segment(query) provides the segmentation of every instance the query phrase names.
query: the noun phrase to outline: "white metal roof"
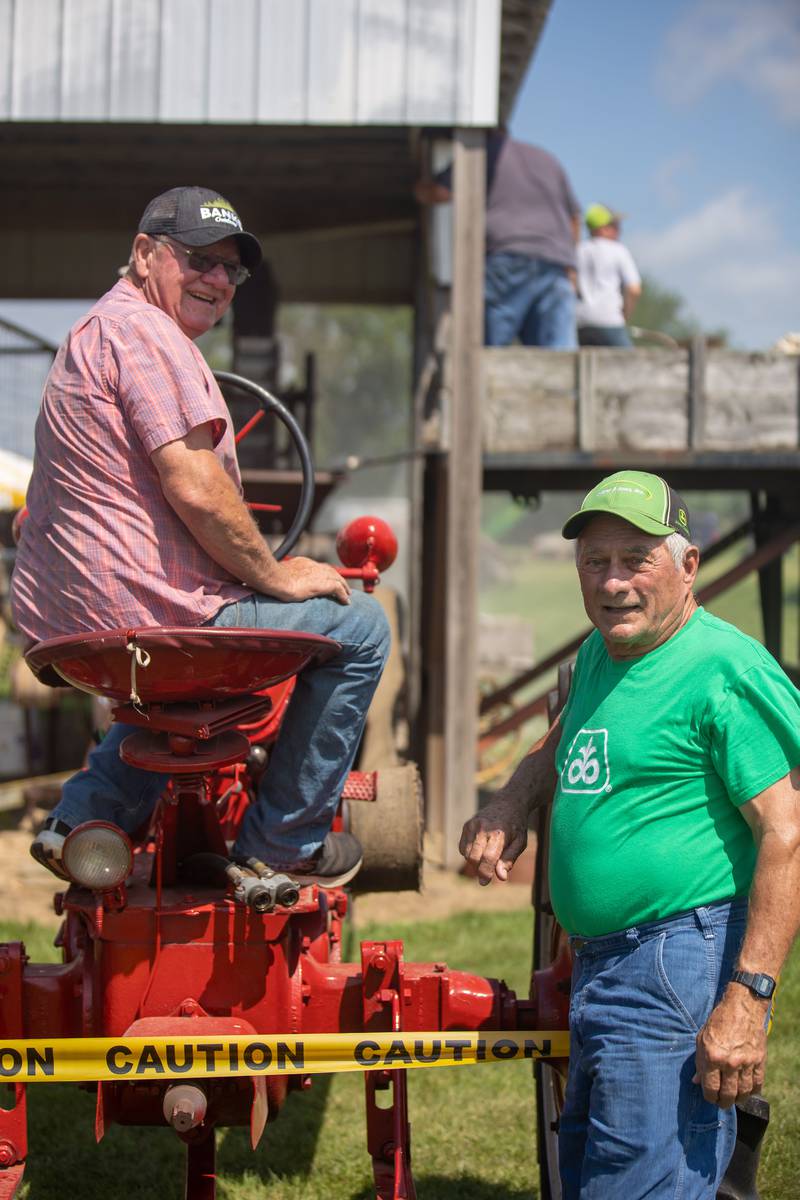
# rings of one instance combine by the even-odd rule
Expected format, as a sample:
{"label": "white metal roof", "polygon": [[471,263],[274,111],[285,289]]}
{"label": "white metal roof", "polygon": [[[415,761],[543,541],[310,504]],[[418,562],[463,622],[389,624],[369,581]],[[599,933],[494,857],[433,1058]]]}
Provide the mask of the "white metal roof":
{"label": "white metal roof", "polygon": [[497,121],[502,0],[0,0],[0,121],[103,121],[370,125],[492,125]]}

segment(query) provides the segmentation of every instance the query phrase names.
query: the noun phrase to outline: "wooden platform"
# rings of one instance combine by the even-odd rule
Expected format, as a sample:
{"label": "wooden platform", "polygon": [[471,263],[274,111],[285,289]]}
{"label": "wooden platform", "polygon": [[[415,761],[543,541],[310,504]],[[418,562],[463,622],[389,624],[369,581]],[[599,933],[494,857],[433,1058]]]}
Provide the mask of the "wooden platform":
{"label": "wooden platform", "polygon": [[[438,398],[442,408],[424,426],[424,446],[431,452],[426,473],[425,505],[419,521],[425,533],[423,651],[421,666],[430,832],[441,838],[443,860],[456,865],[459,824],[475,810],[474,764],[464,748],[472,744],[477,691],[476,670],[463,651],[476,643],[480,506],[472,463],[481,462],[483,489],[531,498],[551,489],[584,493],[605,475],[626,467],[661,473],[676,489],[749,492],[755,548],[764,554],[774,539],[790,535],[800,521],[800,358],[775,353],[749,353],[707,348],[700,338],[688,348],[547,350],[479,347],[473,330],[460,379],[445,370]],[[781,558],[759,561],[758,575],[766,645],[780,659],[783,598]],[[468,324],[453,307],[453,329]]]}
{"label": "wooden platform", "polygon": [[485,458],[499,460],[506,455],[560,453],[565,461],[581,455],[598,456],[602,463],[633,458],[662,463],[686,454],[766,456],[777,455],[776,466],[789,462],[800,452],[800,358],[777,353],[751,354],[719,349],[707,351],[699,341],[690,349],[584,349],[573,353],[523,348],[484,349],[481,353],[483,397],[483,445]]}

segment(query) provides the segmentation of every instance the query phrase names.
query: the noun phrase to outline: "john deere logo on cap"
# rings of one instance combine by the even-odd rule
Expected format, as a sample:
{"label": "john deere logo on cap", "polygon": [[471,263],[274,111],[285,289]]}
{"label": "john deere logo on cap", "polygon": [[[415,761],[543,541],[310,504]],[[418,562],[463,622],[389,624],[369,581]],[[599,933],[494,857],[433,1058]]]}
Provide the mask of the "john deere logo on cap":
{"label": "john deere logo on cap", "polygon": [[688,526],[688,517],[686,512],[684,508],[679,508],[677,516],[678,522],[684,527]]}
{"label": "john deere logo on cap", "polygon": [[218,224],[229,225],[238,230],[242,229],[242,223],[230,203],[221,197],[217,197],[208,204],[200,205],[200,216],[203,221],[211,221]]}
{"label": "john deere logo on cap", "polygon": [[652,493],[644,487],[634,482],[614,482],[614,483],[599,487],[594,493],[590,493],[590,496],[594,495],[598,497],[603,496],[608,496],[613,497],[619,494],[623,496],[628,495],[633,495],[648,500],[652,498]]}

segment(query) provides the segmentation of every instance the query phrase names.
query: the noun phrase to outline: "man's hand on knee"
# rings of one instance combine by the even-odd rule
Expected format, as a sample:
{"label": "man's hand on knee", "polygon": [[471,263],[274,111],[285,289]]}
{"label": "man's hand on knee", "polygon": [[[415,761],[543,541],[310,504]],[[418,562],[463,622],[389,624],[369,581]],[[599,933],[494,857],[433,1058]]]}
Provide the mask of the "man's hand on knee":
{"label": "man's hand on knee", "polygon": [[736,1101],[761,1090],[764,1081],[767,1050],[765,1025],[766,1011],[764,1002],[742,993],[728,991],[714,1010],[697,1036],[696,1073],[692,1081],[701,1085],[705,1099],[725,1109],[730,1108]]}
{"label": "man's hand on knee", "polygon": [[283,601],[300,601],[322,596],[327,596],[345,605],[350,603],[351,587],[334,566],[303,557],[296,557],[277,562],[265,593]]}
{"label": "man's hand on knee", "polygon": [[505,882],[514,863],[527,844],[527,828],[528,806],[524,801],[498,793],[481,811],[465,823],[459,845],[460,852],[466,859],[467,873],[475,875],[483,886],[489,884],[495,876]]}

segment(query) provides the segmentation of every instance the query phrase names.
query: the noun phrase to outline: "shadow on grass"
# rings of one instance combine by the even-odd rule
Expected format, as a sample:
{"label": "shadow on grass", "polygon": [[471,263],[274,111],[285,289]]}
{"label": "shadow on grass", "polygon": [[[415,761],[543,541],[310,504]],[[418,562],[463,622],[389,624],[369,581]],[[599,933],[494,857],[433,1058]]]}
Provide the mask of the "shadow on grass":
{"label": "shadow on grass", "polygon": [[[71,1193],[83,1200],[105,1200],[125,1194],[136,1196],[137,1200],[182,1200],[184,1195],[185,1147],[169,1128],[112,1126],[98,1146],[94,1138],[95,1095],[70,1085],[42,1085],[28,1088],[29,1151],[21,1196],[25,1200],[63,1200]],[[232,1185],[259,1176],[267,1189],[269,1178],[279,1177],[299,1185],[311,1173],[330,1086],[330,1077],[320,1076],[307,1094],[291,1094],[277,1121],[268,1124],[257,1151],[251,1150],[247,1128],[220,1129],[217,1134],[217,1166],[219,1175]]]}
{"label": "shadow on grass", "polygon": [[[63,1200],[71,1194],[83,1200],[108,1200],[126,1194],[139,1200],[184,1200],[184,1147],[167,1128],[113,1126],[99,1146],[94,1142],[94,1095],[67,1085],[43,1085],[28,1089],[29,1155],[19,1200]],[[304,1195],[314,1168],[316,1145],[329,1097],[331,1078],[318,1076],[308,1094],[291,1094],[277,1122],[269,1124],[255,1153],[250,1149],[248,1131],[242,1128],[219,1130],[217,1168],[227,1196],[272,1194],[272,1185],[283,1194]],[[537,1200],[538,1190],[482,1180],[469,1175],[450,1177],[432,1174],[418,1167],[415,1176],[419,1200]],[[374,1200],[374,1190],[369,1184],[353,1192],[353,1176],[346,1173],[336,1181],[341,1189],[330,1193],[332,1200]],[[359,1171],[371,1174],[365,1145]],[[314,1196],[322,1194],[315,1179]]]}
{"label": "shadow on grass", "polygon": [[95,1095],[72,1085],[39,1084],[28,1088],[28,1155],[21,1196],[28,1200],[62,1200],[71,1195],[89,1200],[135,1194],[138,1200],[179,1200],[183,1195],[183,1148],[171,1131],[146,1128],[112,1128],[98,1147],[94,1137]]}
{"label": "shadow on grass", "polygon": [[332,1080],[330,1075],[316,1075],[309,1091],[290,1093],[276,1121],[268,1123],[256,1152],[251,1149],[248,1130],[241,1127],[226,1129],[218,1139],[217,1165],[220,1174],[228,1181],[244,1180],[246,1176],[261,1175],[267,1180],[272,1175],[288,1181],[304,1179],[311,1173]]}
{"label": "shadow on grass", "polygon": [[[494,1183],[479,1179],[473,1176],[447,1177],[422,1173],[415,1173],[414,1179],[419,1200],[537,1200],[539,1195],[538,1191],[525,1188],[510,1187],[507,1183]],[[350,1200],[374,1200],[374,1189],[367,1188],[351,1195]]]}

